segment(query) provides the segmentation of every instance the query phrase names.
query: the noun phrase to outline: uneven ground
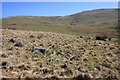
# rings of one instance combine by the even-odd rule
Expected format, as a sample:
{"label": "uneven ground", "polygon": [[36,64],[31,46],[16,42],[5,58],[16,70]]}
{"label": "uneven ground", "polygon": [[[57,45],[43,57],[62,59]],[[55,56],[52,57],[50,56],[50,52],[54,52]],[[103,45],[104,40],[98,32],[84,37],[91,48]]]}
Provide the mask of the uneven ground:
{"label": "uneven ground", "polygon": [[[81,38],[80,37],[76,35],[64,34],[48,32],[32,31],[28,31],[8,30],[3,30],[3,46],[2,44],[3,53],[1,54],[2,60],[2,67],[3,77],[12,78],[24,78],[28,77],[33,78],[33,77],[40,78],[52,78],[50,77],[57,78],[76,78],[74,79],[80,78],[84,79],[91,78],[91,79],[96,78],[101,78],[101,80],[106,78],[109,80],[115,80],[113,79],[120,80],[119,73],[118,61],[119,57],[119,48],[116,42],[110,41],[101,41],[93,39],[89,39]],[[45,48],[52,49],[52,52],[48,52],[46,56],[41,53],[33,53],[31,52],[34,47],[40,47]],[[12,38],[16,38],[16,42],[14,43],[8,41]],[[14,44],[19,42],[23,45],[20,47],[14,46],[16,45]],[[37,35],[37,37],[31,38],[29,36],[33,34]]]}
{"label": "uneven ground", "polygon": [[118,29],[118,10],[117,8],[115,9],[97,9],[88,11],[84,11],[79,13],[74,14],[65,16],[14,16],[3,18],[2,19],[2,28],[13,28],[17,30],[23,30],[40,31],[53,32],[64,33],[81,34],[85,34],[106,35],[112,37],[118,37],[117,31]]}

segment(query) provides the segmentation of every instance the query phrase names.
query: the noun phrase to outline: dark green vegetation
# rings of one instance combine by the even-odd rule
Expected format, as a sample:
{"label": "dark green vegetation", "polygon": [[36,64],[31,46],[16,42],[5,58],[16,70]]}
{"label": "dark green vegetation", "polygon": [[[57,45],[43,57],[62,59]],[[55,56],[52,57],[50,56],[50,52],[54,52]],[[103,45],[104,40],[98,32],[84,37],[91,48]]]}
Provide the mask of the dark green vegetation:
{"label": "dark green vegetation", "polygon": [[23,30],[35,30],[42,31],[57,32],[64,33],[81,34],[86,34],[101,35],[105,35],[113,37],[117,37],[117,30],[118,14],[118,10],[116,9],[97,9],[99,10],[94,10],[81,12],[76,14],[65,16],[48,16],[50,17],[42,16],[15,16],[11,17],[3,18],[3,28],[13,28]]}

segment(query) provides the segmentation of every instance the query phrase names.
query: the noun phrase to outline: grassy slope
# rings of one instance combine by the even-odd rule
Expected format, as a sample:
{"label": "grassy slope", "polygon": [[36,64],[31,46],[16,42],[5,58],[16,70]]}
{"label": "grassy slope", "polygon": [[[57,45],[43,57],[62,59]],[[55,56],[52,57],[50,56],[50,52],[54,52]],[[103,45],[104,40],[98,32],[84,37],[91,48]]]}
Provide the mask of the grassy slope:
{"label": "grassy slope", "polygon": [[[105,41],[93,40],[81,38],[75,35],[65,34],[56,33],[52,32],[29,31],[7,30],[3,30],[3,39],[2,37],[3,42],[2,49],[3,53],[1,54],[2,60],[2,62],[7,62],[7,66],[2,66],[2,71],[3,77],[17,78],[20,76],[20,72],[22,74],[21,78],[29,77],[31,78],[35,77],[40,78],[45,78],[53,76],[55,76],[59,78],[72,78],[77,77],[82,78],[78,76],[80,75],[84,76],[82,80],[90,80],[85,78],[87,78],[87,76],[93,78],[97,80],[96,78],[100,78],[100,80],[107,80],[104,78],[108,78],[110,80],[120,80],[119,71],[119,66],[118,62],[119,58],[119,48],[117,44],[110,41]],[[42,48],[52,49],[52,52],[47,52],[47,56],[39,52],[37,53],[33,53],[31,52],[34,46],[35,47],[39,47],[44,47]],[[19,42],[24,46],[20,47],[15,46],[15,43],[18,43]],[[17,42],[13,43],[8,41],[14,37],[16,41]],[[38,36],[39,37],[30,38],[30,34],[31,35],[34,34]],[[67,65],[67,68],[63,67],[60,66]],[[13,66],[13,69],[9,68]]]}
{"label": "grassy slope", "polygon": [[[54,32],[71,33],[75,33],[90,34],[94,34],[98,35],[99,34],[104,35],[102,34],[107,35],[114,37],[112,36],[117,36],[116,29],[115,29],[117,25],[117,10],[115,9],[101,9],[99,10],[95,10],[83,12],[67,16],[56,16],[52,17],[32,16],[16,16],[7,18],[3,18],[3,28],[11,27],[15,27],[16,29],[31,30],[38,30]],[[18,24],[16,25],[12,25],[13,23]]]}

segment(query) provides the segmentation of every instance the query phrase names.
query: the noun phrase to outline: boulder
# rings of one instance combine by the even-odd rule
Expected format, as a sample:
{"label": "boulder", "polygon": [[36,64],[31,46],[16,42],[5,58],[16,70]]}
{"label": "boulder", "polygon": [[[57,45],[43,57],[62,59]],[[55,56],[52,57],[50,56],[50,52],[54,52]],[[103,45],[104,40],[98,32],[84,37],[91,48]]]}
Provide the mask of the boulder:
{"label": "boulder", "polygon": [[96,40],[104,40],[108,37],[105,36],[96,36]]}
{"label": "boulder", "polygon": [[42,69],[39,70],[39,72],[38,70],[36,74],[43,74],[52,73],[53,71],[53,70],[45,68]]}
{"label": "boulder", "polygon": [[20,47],[24,46],[21,44],[23,43],[18,42],[20,43],[16,43],[15,46]]}
{"label": "boulder", "polygon": [[67,67],[67,65],[65,64],[63,65],[62,65],[59,67],[66,69]]}
{"label": "boulder", "polygon": [[42,48],[40,47],[36,47],[34,48],[33,48],[32,52],[40,52],[45,55],[46,55],[47,52],[51,52],[51,49]]}
{"label": "boulder", "polygon": [[85,36],[80,36],[80,38],[85,38]]}
{"label": "boulder", "polygon": [[88,38],[89,39],[93,39],[90,35]]}
{"label": "boulder", "polygon": [[26,66],[24,65],[20,65],[17,67],[21,70],[28,70]]}
{"label": "boulder", "polygon": [[107,41],[109,40],[110,42],[111,38],[106,37],[108,36],[96,36],[96,40],[100,40]]}
{"label": "boulder", "polygon": [[6,66],[7,64],[7,62],[5,61],[1,63],[2,66]]}
{"label": "boulder", "polygon": [[17,42],[15,41],[17,40],[13,38],[8,41],[14,43]]}
{"label": "boulder", "polygon": [[1,57],[4,58],[9,57],[7,55],[3,53],[2,55],[1,53]]}
{"label": "boulder", "polygon": [[33,38],[38,36],[33,34],[29,36],[31,37],[29,38]]}

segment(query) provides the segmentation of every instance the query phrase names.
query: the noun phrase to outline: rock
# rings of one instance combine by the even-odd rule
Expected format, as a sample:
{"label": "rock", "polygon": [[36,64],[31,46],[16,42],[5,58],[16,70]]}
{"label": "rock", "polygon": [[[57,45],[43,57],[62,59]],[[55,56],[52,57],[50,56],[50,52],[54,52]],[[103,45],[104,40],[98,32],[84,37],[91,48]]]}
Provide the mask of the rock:
{"label": "rock", "polygon": [[20,43],[16,43],[15,46],[20,47],[24,46],[21,44],[23,43],[18,42]]}
{"label": "rock", "polygon": [[46,78],[46,79],[53,80],[61,80],[56,76],[51,76],[50,78]]}
{"label": "rock", "polygon": [[83,59],[83,61],[89,61],[87,59]]}
{"label": "rock", "polygon": [[74,57],[70,58],[71,62],[73,60],[78,61],[79,60],[76,56],[72,56]]}
{"label": "rock", "polygon": [[5,61],[4,62],[3,61],[1,65],[3,66],[6,66],[7,64],[7,62]]}
{"label": "rock", "polygon": [[67,69],[63,74],[67,76],[69,76],[73,75],[73,73],[71,69]]}
{"label": "rock", "polygon": [[17,67],[21,70],[28,70],[26,66],[25,65],[21,65]]}
{"label": "rock", "polygon": [[48,49],[39,47],[35,47],[32,51],[33,52],[40,52],[45,55],[46,55],[47,52],[51,52],[51,49]]}
{"label": "rock", "polygon": [[67,67],[67,65],[65,64],[63,65],[62,65],[59,67],[66,69]]}
{"label": "rock", "polygon": [[85,72],[85,69],[83,69],[83,66],[79,66],[78,69],[78,71],[83,72]]}
{"label": "rock", "polygon": [[81,74],[73,78],[75,80],[91,80],[89,76],[87,75],[83,75]]}
{"label": "rock", "polygon": [[111,50],[115,49],[115,47],[110,47],[110,51]]}
{"label": "rock", "polygon": [[12,66],[10,66],[9,69],[11,71],[15,68]]}
{"label": "rock", "polygon": [[96,36],[96,40],[100,40],[107,41],[109,40],[110,42],[111,38],[106,37],[108,36]]}
{"label": "rock", "polygon": [[5,54],[1,54],[1,57],[4,58],[9,57]]}
{"label": "rock", "polygon": [[29,36],[31,37],[29,38],[33,38],[38,36],[33,34]]}
{"label": "rock", "polygon": [[96,40],[104,40],[108,37],[105,36],[96,36]]}
{"label": "rock", "polygon": [[100,71],[102,69],[98,66],[99,67],[95,67]]}
{"label": "rock", "polygon": [[15,43],[16,41],[13,37],[12,40],[11,38],[9,42]]}
{"label": "rock", "polygon": [[85,38],[85,36],[80,36],[80,38]]}
{"label": "rock", "polygon": [[13,53],[9,53],[8,55],[13,55]]}
{"label": "rock", "polygon": [[93,38],[89,36],[88,39],[93,39]]}
{"label": "rock", "polygon": [[110,39],[106,39],[103,41],[108,41]]}
{"label": "rock", "polygon": [[6,66],[2,66],[2,69],[7,69],[7,67]]}
{"label": "rock", "polygon": [[9,47],[11,48],[8,48],[8,50],[13,50],[13,47]]}
{"label": "rock", "polygon": [[49,69],[43,68],[45,69],[39,69],[41,70],[37,71],[37,74],[45,74],[53,72],[54,71]]}

